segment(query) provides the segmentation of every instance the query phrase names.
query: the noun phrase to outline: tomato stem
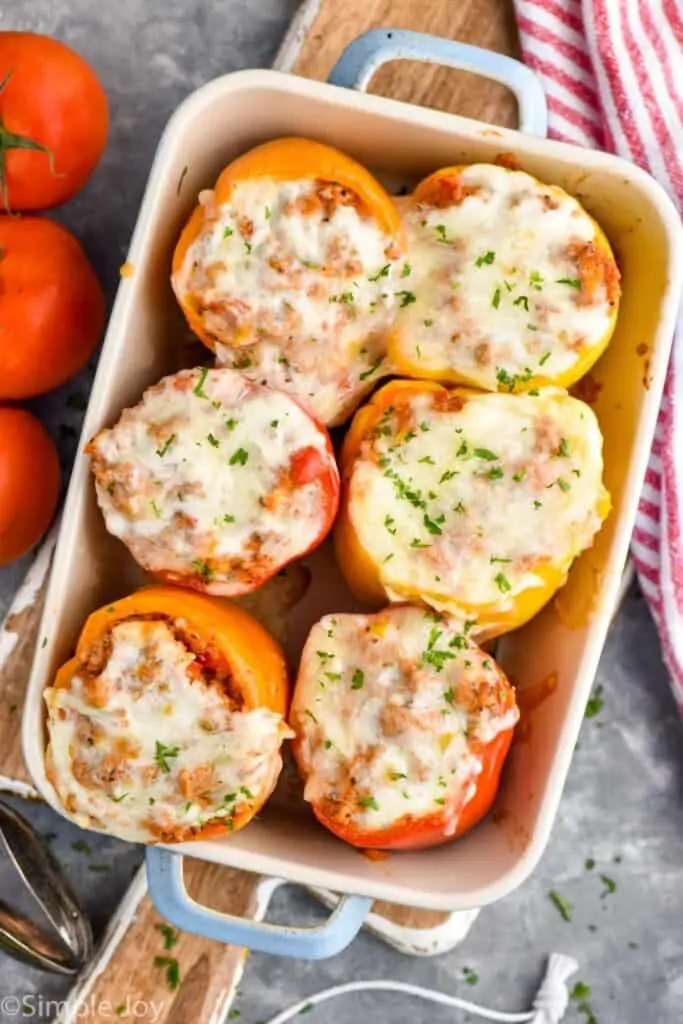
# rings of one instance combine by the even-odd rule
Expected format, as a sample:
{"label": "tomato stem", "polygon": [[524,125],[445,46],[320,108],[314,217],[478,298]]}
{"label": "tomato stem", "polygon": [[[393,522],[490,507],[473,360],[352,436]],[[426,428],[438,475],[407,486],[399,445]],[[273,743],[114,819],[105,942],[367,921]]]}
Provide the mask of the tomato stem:
{"label": "tomato stem", "polygon": [[[27,149],[42,152],[47,156],[51,175],[56,176],[54,153],[52,149],[28,137],[12,132],[6,128],[0,117],[0,191],[2,195],[3,204],[7,213],[11,213],[6,175],[6,154],[9,149]],[[10,69],[0,83],[0,95],[3,93],[15,69]]]}

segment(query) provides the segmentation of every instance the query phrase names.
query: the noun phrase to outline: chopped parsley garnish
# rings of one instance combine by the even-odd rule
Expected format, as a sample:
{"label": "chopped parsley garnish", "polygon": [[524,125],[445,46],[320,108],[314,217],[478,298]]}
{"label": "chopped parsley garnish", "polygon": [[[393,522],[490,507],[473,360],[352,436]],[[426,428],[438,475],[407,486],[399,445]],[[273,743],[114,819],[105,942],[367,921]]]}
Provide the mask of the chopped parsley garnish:
{"label": "chopped parsley garnish", "polygon": [[164,457],[168,452],[170,448],[177,439],[177,436],[174,432],[165,442],[162,447],[156,449],[156,454],[160,457]]}
{"label": "chopped parsley garnish", "polygon": [[207,561],[201,560],[194,560],[191,564],[195,572],[202,576],[206,582],[210,582],[214,575],[214,573]]}
{"label": "chopped parsley garnish", "polygon": [[486,473],[486,477],[492,480],[499,479],[503,478],[504,474],[504,469],[500,466],[494,466]]}
{"label": "chopped parsley garnish", "polygon": [[324,662],[334,659],[334,654],[326,651],[321,650],[317,650],[316,653],[320,660]]}
{"label": "chopped parsley garnish", "polygon": [[501,563],[506,564],[511,562],[510,558],[499,557],[492,555],[490,557],[490,564]]}
{"label": "chopped parsley garnish", "polygon": [[434,520],[429,518],[429,516],[425,513],[423,517],[423,522],[426,529],[433,535],[439,535],[443,533],[441,526],[445,521],[445,515],[443,514],[438,517]]}
{"label": "chopped parsley garnish", "polygon": [[526,329],[530,331],[535,331],[539,330],[537,326],[531,323],[527,323],[526,325]]}
{"label": "chopped parsley garnish", "polygon": [[501,288],[497,287],[494,291],[491,301],[492,308],[498,309],[499,308],[502,295]]}
{"label": "chopped parsley garnish", "polygon": [[382,362],[382,358],[380,356],[368,369],[359,375],[359,380],[363,381],[372,376],[380,366]]}
{"label": "chopped parsley garnish", "polygon": [[580,279],[563,278],[561,279],[556,279],[556,283],[566,285],[577,290],[581,290],[582,284]]}
{"label": "chopped parsley garnish", "polygon": [[529,309],[529,303],[527,295],[521,295],[513,301],[513,306],[518,307],[522,307],[527,313]]}
{"label": "chopped parsley garnish", "polygon": [[532,376],[532,370],[527,366],[522,374],[511,374],[504,368],[497,369],[496,378],[498,382],[508,387],[510,391],[513,391],[517,383],[526,383]]}
{"label": "chopped parsley garnish", "polygon": [[223,235],[223,239],[231,237],[234,233],[234,232],[232,228],[228,226],[224,228]]}
{"label": "chopped parsley garnish", "polygon": [[237,419],[231,418],[226,421],[225,425],[227,429],[231,431],[234,430],[238,423]]}
{"label": "chopped parsley garnish", "polygon": [[598,684],[593,693],[587,702],[584,717],[591,718],[597,716],[604,706],[604,700],[602,696],[603,690],[603,686]]}
{"label": "chopped parsley garnish", "polygon": [[426,548],[430,546],[428,543],[424,542],[418,538],[413,538],[411,542],[411,548],[419,549]]}
{"label": "chopped parsley garnish", "polygon": [[438,804],[439,805],[445,805],[445,798],[441,797],[437,797],[439,798],[434,798],[434,803]]}
{"label": "chopped parsley garnish", "polygon": [[469,985],[475,985],[479,982],[479,977],[477,973],[472,969],[468,967],[463,967],[463,973],[465,982]]}
{"label": "chopped parsley garnish", "polygon": [[328,750],[331,749],[332,745],[332,741],[328,739],[326,739],[323,744],[324,748]]}
{"label": "chopped parsley garnish", "polygon": [[602,874],[599,876],[605,887],[604,891],[601,893],[601,897],[603,898],[615,892],[617,887],[616,883],[613,879],[608,876]]}
{"label": "chopped parsley garnish", "polygon": [[571,922],[573,909],[571,903],[564,898],[558,891],[553,889],[548,894],[564,921]]}
{"label": "chopped parsley garnish", "polygon": [[548,360],[551,356],[551,352],[549,350],[548,352],[544,353],[540,359],[539,360],[539,366],[543,366]]}
{"label": "chopped parsley garnish", "polygon": [[212,433],[207,434],[207,439],[210,445],[218,449],[220,442]]}
{"label": "chopped parsley garnish", "polygon": [[444,693],[444,700],[451,705],[454,705],[455,701],[455,691],[451,685]]}
{"label": "chopped parsley garnish", "polygon": [[433,326],[434,322],[434,318],[428,318],[423,321],[423,323],[425,327],[429,327]]}
{"label": "chopped parsley garnish", "polygon": [[379,811],[379,805],[374,797],[364,797],[359,800],[359,805],[364,808]]}
{"label": "chopped parsley garnish", "polygon": [[382,564],[386,564],[388,562],[394,557],[394,553],[392,552],[383,559]]}
{"label": "chopped parsley garnish", "polygon": [[92,849],[88,843],[84,840],[77,840],[71,843],[71,847],[74,851],[83,853],[89,856],[92,852]]}
{"label": "chopped parsley garnish", "polygon": [[375,275],[368,277],[368,282],[375,282],[389,275],[391,268],[391,264],[387,262]]}
{"label": "chopped parsley garnish", "polygon": [[278,427],[279,423],[279,419],[275,419],[270,422],[270,427],[274,429]]}
{"label": "chopped parsley garnish", "polygon": [[570,483],[563,478],[559,477],[555,482],[562,492],[567,493],[571,488]]}
{"label": "chopped parsley garnish", "polygon": [[537,499],[535,499],[533,503],[535,509],[538,509],[542,507],[542,502]]}
{"label": "chopped parsley garnish", "polygon": [[248,255],[250,255],[252,251],[252,244],[245,240],[244,243],[245,248]]}
{"label": "chopped parsley garnish", "polygon": [[240,369],[244,369],[249,368],[252,364],[252,360],[250,356],[243,354],[233,360],[233,368]]}
{"label": "chopped parsley garnish", "polygon": [[585,1001],[591,997],[592,991],[590,987],[581,981],[579,979],[573,987],[570,993],[570,998],[575,1001]]}
{"label": "chopped parsley garnish", "polygon": [[508,593],[511,589],[511,585],[504,573],[500,572],[495,576],[494,581],[501,593]]}
{"label": "chopped parsley garnish", "polygon": [[443,669],[445,662],[455,658],[454,652],[448,650],[438,650],[436,646],[443,632],[436,627],[432,627],[429,636],[426,650],[422,655],[422,663],[432,665],[438,673]]}
{"label": "chopped parsley garnish", "polygon": [[439,484],[445,482],[453,478],[458,475],[457,471],[451,470],[446,470],[441,476],[439,480]]}
{"label": "chopped parsley garnish", "polygon": [[401,297],[400,308],[403,308],[415,302],[416,298],[415,294],[411,292],[406,290],[402,290],[395,293],[395,295]]}
{"label": "chopped parsley garnish", "polygon": [[459,500],[457,504],[454,506],[453,511],[460,514],[466,514],[466,508],[462,500]]}
{"label": "chopped parsley garnish", "polygon": [[351,689],[357,690],[363,687],[364,681],[364,674],[362,670],[357,669],[353,672],[351,684]]}
{"label": "chopped parsley garnish", "polygon": [[412,271],[412,267],[409,263],[405,263],[402,268],[400,276],[401,278],[405,278],[410,275]]}
{"label": "chopped parsley garnish", "polygon": [[569,457],[569,449],[568,442],[566,438],[562,438],[559,444],[556,452],[554,453],[556,457]]}
{"label": "chopped parsley garnish", "polygon": [[180,985],[180,973],[178,960],[176,958],[161,956],[154,956],[154,967],[159,968],[166,968],[166,979],[169,989],[173,991],[177,990]]}
{"label": "chopped parsley garnish", "polygon": [[537,271],[535,270],[530,273],[529,278],[529,282],[530,286],[537,290],[541,291],[544,281],[542,275]]}
{"label": "chopped parsley garnish", "polygon": [[155,762],[161,769],[163,773],[170,773],[171,769],[168,763],[168,759],[178,757],[180,752],[180,747],[176,745],[171,747],[167,746],[163,742],[157,740],[155,744]]}
{"label": "chopped parsley garnish", "polygon": [[392,781],[396,781],[403,780],[407,778],[407,774],[400,772],[390,772],[389,777]]}
{"label": "chopped parsley garnish", "polygon": [[475,264],[479,268],[485,265],[490,265],[494,262],[495,258],[495,252],[489,250],[481,255],[476,259]]}
{"label": "chopped parsley garnish", "polygon": [[434,459],[430,455],[422,457],[418,461],[418,463],[422,464],[435,465]]}
{"label": "chopped parsley garnish", "polygon": [[435,226],[435,230],[440,240],[444,242],[448,239],[446,237],[447,233],[446,225],[440,224]]}
{"label": "chopped parsley garnish", "polygon": [[248,452],[243,448],[239,447],[229,459],[229,465],[239,465],[243,466],[247,463],[249,456]]}
{"label": "chopped parsley garnish", "polygon": [[475,448],[473,452],[474,456],[478,458],[482,459],[486,461],[497,461],[499,457],[494,453],[490,450],[485,448]]}
{"label": "chopped parsley garnish", "polygon": [[162,513],[157,504],[155,500],[151,500],[150,504],[153,512],[156,518],[162,518]]}
{"label": "chopped parsley garnish", "polygon": [[342,678],[342,674],[337,672],[325,672],[324,674],[327,679],[332,682],[338,681]]}
{"label": "chopped parsley garnish", "polygon": [[318,724],[318,721],[316,717],[313,712],[309,709],[305,709],[305,714],[316,724]]}
{"label": "chopped parsley garnish", "polygon": [[514,482],[521,482],[525,479],[526,475],[526,470],[527,469],[523,468],[514,474],[512,478]]}
{"label": "chopped parsley garnish", "polygon": [[253,800],[254,796],[252,792],[245,786],[240,786],[240,793],[247,799]]}
{"label": "chopped parsley garnish", "polygon": [[429,432],[430,430],[429,424],[425,421],[422,421],[419,425],[421,433],[422,432]]}
{"label": "chopped parsley garnish", "polygon": [[596,863],[593,858],[587,858],[584,863],[585,869],[589,871],[594,869]]}
{"label": "chopped parsley garnish", "polygon": [[166,950],[170,950],[176,945],[179,940],[179,932],[174,929],[169,925],[164,923],[155,925],[156,930],[160,932],[164,940],[164,947]]}
{"label": "chopped parsley garnish", "polygon": [[203,389],[207,377],[209,372],[208,368],[202,368],[200,371],[200,378],[196,386],[193,390],[193,394],[197,397],[204,398],[208,398]]}
{"label": "chopped parsley garnish", "polygon": [[384,521],[384,525],[387,530],[391,535],[396,535],[397,529],[394,525],[395,521],[393,517],[387,514]]}
{"label": "chopped parsley garnish", "polygon": [[264,215],[266,220],[270,220],[272,215],[272,214],[271,210],[269,206],[266,206],[264,211]]}

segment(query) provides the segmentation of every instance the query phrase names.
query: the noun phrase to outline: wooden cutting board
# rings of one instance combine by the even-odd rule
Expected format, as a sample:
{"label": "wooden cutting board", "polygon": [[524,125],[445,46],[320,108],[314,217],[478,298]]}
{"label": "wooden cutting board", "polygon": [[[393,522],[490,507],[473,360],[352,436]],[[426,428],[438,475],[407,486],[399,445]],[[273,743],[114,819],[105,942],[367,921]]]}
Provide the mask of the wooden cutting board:
{"label": "wooden cutting board", "polygon": [[[164,956],[163,938],[157,927],[162,922],[148,899],[143,869],[131,885],[93,961],[78,980],[73,994],[88,1001],[89,1020],[112,1020],[112,1010],[92,1013],[95,1006],[126,1007],[126,1000],[163,1007],[160,1014],[150,1009],[148,1018],[138,1013],[136,1020],[156,1020],[158,1024],[185,1024],[190,1021],[220,1022],[225,1019],[244,964],[244,951],[184,934],[167,954],[177,959],[183,984],[173,991],[167,983],[164,970],[151,968],[155,956]],[[277,68],[310,78],[325,79],[345,46],[357,35],[372,28],[407,28],[472,43],[495,51],[516,55],[518,50],[511,0],[308,0],[300,7],[275,62]],[[36,797],[22,761],[20,739],[21,707],[34,650],[39,640],[37,633],[54,541],[53,535],[45,542],[0,631],[0,789]],[[504,87],[475,75],[409,61],[397,61],[381,69],[370,84],[371,92],[508,126],[516,124],[516,101]],[[195,897],[221,910],[253,917],[263,916],[272,888],[270,881],[242,872],[194,861],[187,866],[188,887]],[[397,926],[424,933],[426,939],[445,925],[451,915],[381,904],[374,905],[373,930],[382,936],[382,921],[387,922],[387,939],[402,948],[396,937]],[[60,1019],[65,1022],[77,1019],[66,1011]]]}

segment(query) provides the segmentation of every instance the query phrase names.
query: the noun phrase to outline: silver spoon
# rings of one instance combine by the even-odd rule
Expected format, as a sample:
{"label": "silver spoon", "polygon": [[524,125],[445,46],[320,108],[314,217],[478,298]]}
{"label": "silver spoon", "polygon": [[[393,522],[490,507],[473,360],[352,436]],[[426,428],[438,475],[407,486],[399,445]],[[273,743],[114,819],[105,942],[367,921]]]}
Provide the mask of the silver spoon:
{"label": "silver spoon", "polygon": [[69,975],[77,972],[88,960],[92,954],[93,942],[89,921],[78,904],[58,864],[41,839],[26,820],[0,800],[0,850],[4,849],[21,880],[52,926],[52,933],[0,900],[0,948],[17,959],[43,970]]}

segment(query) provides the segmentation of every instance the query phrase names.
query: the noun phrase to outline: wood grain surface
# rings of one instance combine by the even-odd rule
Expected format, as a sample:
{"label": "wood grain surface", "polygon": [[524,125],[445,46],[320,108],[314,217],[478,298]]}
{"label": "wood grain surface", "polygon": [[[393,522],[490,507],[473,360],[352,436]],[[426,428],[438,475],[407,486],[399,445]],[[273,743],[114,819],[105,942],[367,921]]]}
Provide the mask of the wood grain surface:
{"label": "wood grain surface", "polygon": [[[73,990],[93,1008],[98,1002],[120,1008],[137,1000],[149,1004],[149,1015],[134,1018],[163,1024],[189,1024],[190,1020],[219,1024],[225,1017],[244,962],[244,951],[182,933],[171,950],[165,950],[160,918],[146,895],[143,875],[133,883],[96,959]],[[410,28],[476,44],[500,52],[517,54],[517,43],[510,0],[308,0],[280,54],[286,71],[323,80],[349,41],[370,28]],[[516,101],[504,87],[471,74],[399,60],[381,69],[371,82],[371,92],[504,125],[516,124]],[[30,601],[10,614],[0,637],[0,790],[6,782],[30,795],[18,740],[21,706],[35,646],[45,587],[45,573]],[[259,877],[206,863],[188,860],[186,868],[188,887],[195,898],[221,910],[253,917],[258,907]],[[449,915],[377,903],[373,910],[398,925],[427,930],[444,922]],[[182,985],[172,990],[164,966],[154,967],[155,956],[177,958]],[[111,1014],[90,1012],[88,1020],[112,1020]],[[162,1006],[160,1017],[151,1007]]]}

